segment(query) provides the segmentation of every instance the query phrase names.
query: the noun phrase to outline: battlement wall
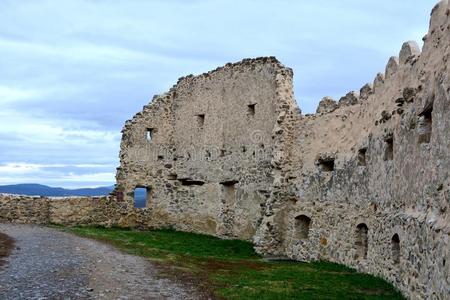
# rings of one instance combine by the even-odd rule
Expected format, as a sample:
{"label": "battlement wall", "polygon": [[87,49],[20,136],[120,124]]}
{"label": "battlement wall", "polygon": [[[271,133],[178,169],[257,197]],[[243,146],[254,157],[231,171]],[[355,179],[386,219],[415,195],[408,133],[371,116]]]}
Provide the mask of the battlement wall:
{"label": "battlement wall", "polygon": [[306,261],[324,259],[352,266],[361,271],[379,275],[389,280],[412,298],[430,298],[445,299],[449,293],[450,275],[447,264],[450,253],[450,182],[449,178],[450,156],[450,92],[450,23],[448,1],[442,1],[433,9],[429,30],[421,53],[414,41],[403,44],[399,57],[391,57],[383,74],[378,74],[373,83],[365,85],[360,91],[347,94],[337,103],[328,98],[322,100],[315,115],[293,117],[285,126],[286,136],[291,146],[286,150],[288,159],[281,171],[281,192],[271,197],[264,219],[255,237],[256,247],[261,253],[287,256],[294,259]]}

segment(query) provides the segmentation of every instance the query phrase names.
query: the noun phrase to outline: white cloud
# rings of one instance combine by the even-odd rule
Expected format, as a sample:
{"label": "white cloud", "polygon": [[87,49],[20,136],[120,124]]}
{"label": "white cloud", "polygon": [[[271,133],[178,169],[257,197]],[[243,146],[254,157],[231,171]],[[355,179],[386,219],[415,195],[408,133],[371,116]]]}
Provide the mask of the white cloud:
{"label": "white cloud", "polygon": [[63,181],[78,182],[102,182],[106,184],[108,184],[115,181],[115,173],[111,172],[104,172],[100,173],[78,174],[71,173],[62,177]]}
{"label": "white cloud", "polygon": [[45,168],[98,168],[102,168],[109,167],[107,168],[115,167],[115,165],[107,164],[39,164],[20,162],[10,162],[8,163],[0,164],[0,172],[11,173],[22,173],[33,172],[41,170]]}
{"label": "white cloud", "polygon": [[4,104],[10,102],[14,102],[32,99],[41,98],[46,94],[46,92],[41,90],[33,89],[22,88],[11,86],[0,85],[0,104]]}
{"label": "white cloud", "polygon": [[39,171],[41,168],[41,166],[36,164],[22,163],[5,163],[7,164],[0,165],[0,173],[4,173],[5,175],[20,174],[28,173],[33,172]]}
{"label": "white cloud", "polygon": [[0,111],[0,133],[6,133],[13,134],[29,143],[63,143],[67,144],[82,143],[93,143],[103,144],[116,143],[120,137],[119,131],[103,131],[96,128],[95,121],[65,120],[56,118],[52,116],[48,118],[38,117],[32,115],[28,112],[19,112],[11,110]]}
{"label": "white cloud", "polygon": [[82,187],[93,187],[111,185],[115,182],[115,173],[111,171],[106,172],[103,170],[114,170],[114,166],[106,164],[36,164],[30,163],[17,162],[13,163],[0,164],[0,184],[37,183],[45,184],[59,187],[59,186],[75,188]]}

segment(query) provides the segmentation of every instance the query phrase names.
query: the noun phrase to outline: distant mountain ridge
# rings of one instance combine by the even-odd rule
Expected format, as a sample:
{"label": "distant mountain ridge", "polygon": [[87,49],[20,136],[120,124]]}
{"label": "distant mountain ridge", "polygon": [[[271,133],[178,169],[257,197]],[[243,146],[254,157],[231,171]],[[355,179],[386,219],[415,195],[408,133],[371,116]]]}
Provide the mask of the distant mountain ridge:
{"label": "distant mountain ridge", "polygon": [[57,187],[52,187],[44,185],[38,184],[17,184],[13,185],[4,185],[0,186],[0,193],[17,194],[23,195],[42,196],[56,197],[67,196],[101,196],[108,195],[114,188],[114,186],[109,186],[93,188],[68,189]]}

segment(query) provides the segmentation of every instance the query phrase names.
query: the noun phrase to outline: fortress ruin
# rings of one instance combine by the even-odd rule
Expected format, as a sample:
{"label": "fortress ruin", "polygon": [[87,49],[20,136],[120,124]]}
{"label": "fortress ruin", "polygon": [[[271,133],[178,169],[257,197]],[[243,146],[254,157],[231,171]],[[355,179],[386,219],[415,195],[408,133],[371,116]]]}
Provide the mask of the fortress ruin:
{"label": "fortress ruin", "polygon": [[[43,223],[115,225],[142,228],[171,227],[182,230],[253,241],[256,250],[265,256],[285,257],[302,261],[327,260],[351,266],[360,271],[378,275],[390,281],[411,299],[449,299],[450,295],[450,70],[450,7],[447,0],[438,3],[431,13],[430,28],[421,51],[415,42],[404,42],[398,57],[390,57],[384,74],[378,73],[372,83],[364,85],[358,92],[350,92],[337,102],[327,97],[322,100],[315,115],[302,115],[294,98],[292,84],[293,72],[273,57],[248,59],[196,76],[183,77],[165,94],[157,96],[124,125],[114,194],[106,197],[57,199],[7,195],[0,195],[0,221]],[[136,188],[145,188],[146,204],[144,208],[134,208],[134,193]]]}

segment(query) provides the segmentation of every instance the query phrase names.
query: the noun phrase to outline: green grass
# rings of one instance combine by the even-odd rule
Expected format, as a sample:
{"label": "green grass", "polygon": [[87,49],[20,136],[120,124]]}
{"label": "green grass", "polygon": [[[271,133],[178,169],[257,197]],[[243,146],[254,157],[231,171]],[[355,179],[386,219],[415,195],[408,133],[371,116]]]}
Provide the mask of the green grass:
{"label": "green grass", "polygon": [[223,240],[210,236],[166,230],[144,231],[138,231],[114,228],[110,229],[93,227],[62,228],[81,236],[93,238],[107,242],[129,253],[146,257],[156,265],[164,276],[174,277],[182,281],[194,282],[203,289],[209,290],[211,294],[228,299],[387,299],[403,299],[400,293],[382,279],[369,275],[358,273],[354,270],[341,265],[325,262],[306,263],[292,262],[270,262],[264,261],[253,250],[251,243],[237,240]]}

